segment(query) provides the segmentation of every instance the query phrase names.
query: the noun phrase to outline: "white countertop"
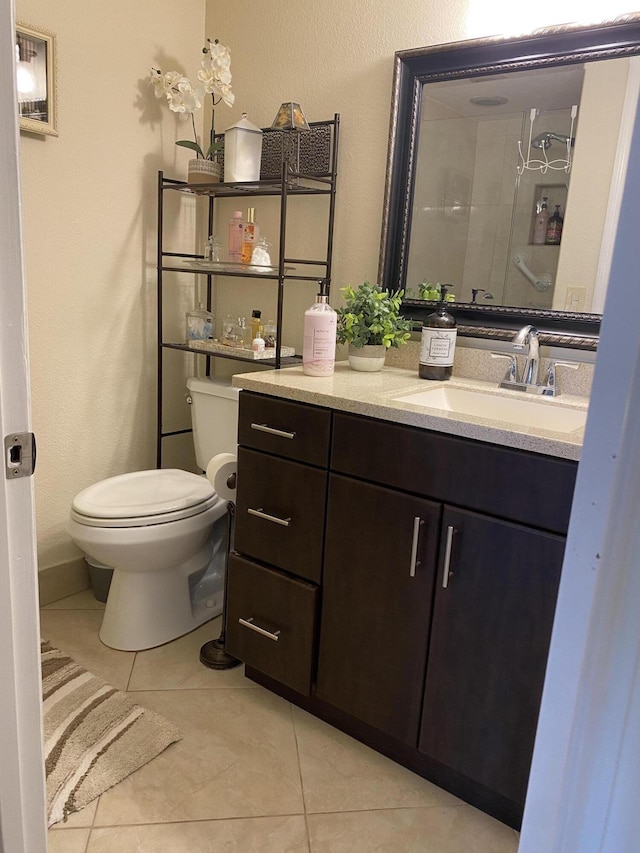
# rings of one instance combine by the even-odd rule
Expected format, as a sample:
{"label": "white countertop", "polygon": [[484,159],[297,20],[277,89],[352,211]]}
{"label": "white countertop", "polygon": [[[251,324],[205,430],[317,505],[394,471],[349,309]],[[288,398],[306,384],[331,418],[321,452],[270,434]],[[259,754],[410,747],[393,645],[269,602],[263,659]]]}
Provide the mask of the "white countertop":
{"label": "white countertop", "polygon": [[[419,379],[415,371],[386,366],[379,372],[369,373],[352,370],[346,361],[337,363],[332,377],[320,378],[303,375],[302,366],[275,370],[234,375],[232,382],[234,386],[259,393],[408,425],[547,455],[579,460],[583,441],[584,427],[566,434],[532,426],[521,426],[487,418],[442,411],[392,399],[438,386],[444,386],[478,390],[500,396],[523,396],[521,392],[498,389],[495,383],[453,377],[447,382],[429,382]],[[532,398],[533,406],[557,406],[587,411],[588,398],[567,395],[556,398]]]}

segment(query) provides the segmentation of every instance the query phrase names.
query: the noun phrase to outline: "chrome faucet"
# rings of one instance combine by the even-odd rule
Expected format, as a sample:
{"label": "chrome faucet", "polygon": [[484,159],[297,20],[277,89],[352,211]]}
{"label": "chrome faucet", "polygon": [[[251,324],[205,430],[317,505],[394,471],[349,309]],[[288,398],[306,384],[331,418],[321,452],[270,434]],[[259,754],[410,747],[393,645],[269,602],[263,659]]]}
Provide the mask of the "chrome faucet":
{"label": "chrome faucet", "polygon": [[545,384],[539,384],[540,359],[539,352],[539,331],[532,325],[526,325],[520,329],[513,339],[512,344],[514,350],[527,350],[526,360],[520,377],[518,377],[518,367],[514,353],[494,352],[490,353],[492,358],[509,360],[509,367],[503,379],[499,384],[499,388],[555,397],[561,393],[557,382],[557,370],[559,366],[577,370],[579,364],[571,362],[553,362],[548,366]]}
{"label": "chrome faucet", "polygon": [[539,382],[539,334],[537,329],[532,325],[526,325],[519,330],[513,340],[513,345],[514,349],[523,350],[528,346],[527,353],[521,379],[522,384],[529,386],[538,386]]}

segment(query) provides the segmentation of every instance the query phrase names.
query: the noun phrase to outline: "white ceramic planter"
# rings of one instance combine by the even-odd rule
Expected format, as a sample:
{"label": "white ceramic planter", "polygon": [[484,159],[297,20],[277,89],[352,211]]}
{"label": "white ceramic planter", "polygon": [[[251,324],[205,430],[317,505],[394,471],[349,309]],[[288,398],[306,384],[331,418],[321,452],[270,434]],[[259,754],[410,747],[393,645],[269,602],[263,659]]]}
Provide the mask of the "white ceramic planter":
{"label": "white ceramic planter", "polygon": [[199,158],[189,160],[188,164],[187,183],[192,184],[207,184],[220,182],[221,178],[221,168],[219,163],[214,161]]}
{"label": "white ceramic planter", "polygon": [[352,369],[360,371],[373,372],[381,370],[385,363],[386,349],[383,345],[370,345],[359,348],[349,345],[348,350],[348,358],[349,364]]}

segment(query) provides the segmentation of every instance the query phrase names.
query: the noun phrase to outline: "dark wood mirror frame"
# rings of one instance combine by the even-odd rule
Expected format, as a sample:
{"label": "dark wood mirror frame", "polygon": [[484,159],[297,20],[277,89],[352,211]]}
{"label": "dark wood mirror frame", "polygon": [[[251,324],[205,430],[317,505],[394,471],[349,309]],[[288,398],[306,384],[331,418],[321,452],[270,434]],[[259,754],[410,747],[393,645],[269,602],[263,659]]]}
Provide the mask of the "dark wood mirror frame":
{"label": "dark wood mirror frame", "polygon": [[[541,30],[522,37],[481,39],[397,52],[395,58],[388,154],[378,279],[385,288],[405,288],[407,259],[423,84],[436,81],[550,67],[631,56],[640,55],[640,15],[634,13],[597,26],[566,26]],[[455,313],[460,334],[468,336],[511,339],[515,330],[532,321],[539,328],[543,341],[550,344],[596,350],[600,325],[601,315],[534,309],[524,309],[455,302]],[[415,299],[404,299],[403,314],[417,321],[433,311],[433,303]]]}

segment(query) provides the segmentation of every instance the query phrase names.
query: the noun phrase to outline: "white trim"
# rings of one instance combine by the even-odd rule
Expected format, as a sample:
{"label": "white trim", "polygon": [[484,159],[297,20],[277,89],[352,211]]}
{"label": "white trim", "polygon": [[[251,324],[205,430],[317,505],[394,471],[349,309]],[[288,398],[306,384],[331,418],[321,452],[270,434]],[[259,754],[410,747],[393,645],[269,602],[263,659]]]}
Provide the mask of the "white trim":
{"label": "white trim", "polygon": [[617,230],[619,214],[625,185],[626,171],[634,126],[635,111],[640,91],[640,57],[630,57],[629,62],[629,72],[626,88],[616,154],[613,168],[603,236],[596,274],[591,309],[595,313],[603,313],[606,297]]}
{"label": "white trim", "polygon": [[[42,738],[41,693],[36,559],[32,478],[6,480],[3,463],[0,468],[0,753],[2,764],[0,772],[0,851],[12,852],[46,853],[46,827]],[[0,3],[0,200],[0,409],[0,438],[10,431],[29,430],[29,386],[25,296],[23,278],[19,182],[18,137],[14,59],[15,37],[13,3]]]}
{"label": "white trim", "polygon": [[640,599],[640,453],[640,288],[638,284],[640,249],[637,231],[640,213],[640,112],[636,114],[625,185],[616,235],[587,426],[571,518],[519,851],[524,853],[636,853],[640,836],[640,811],[637,800],[640,787],[640,619],[637,612]]}

